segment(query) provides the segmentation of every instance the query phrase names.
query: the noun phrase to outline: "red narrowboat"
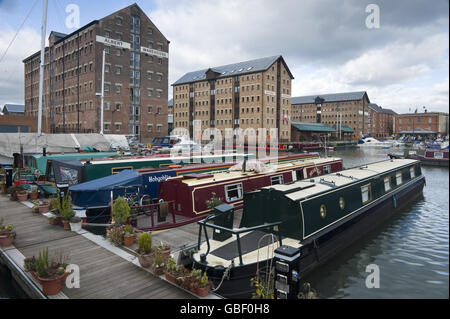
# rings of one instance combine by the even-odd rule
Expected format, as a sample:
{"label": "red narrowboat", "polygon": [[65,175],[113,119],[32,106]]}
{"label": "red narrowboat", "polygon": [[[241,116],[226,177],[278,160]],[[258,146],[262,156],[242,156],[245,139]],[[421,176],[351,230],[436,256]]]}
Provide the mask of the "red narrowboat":
{"label": "red narrowboat", "polygon": [[210,212],[210,210],[207,206],[206,201],[214,197],[219,198],[223,202],[234,205],[235,209],[241,209],[243,206],[243,196],[244,192],[253,191],[262,187],[279,184],[287,184],[298,180],[335,172],[341,171],[343,167],[342,159],[338,158],[320,158],[316,159],[280,163],[266,166],[263,171],[232,171],[213,173],[195,174],[191,174],[170,178],[160,184],[158,197],[167,202],[174,202],[176,214],[191,218]]}

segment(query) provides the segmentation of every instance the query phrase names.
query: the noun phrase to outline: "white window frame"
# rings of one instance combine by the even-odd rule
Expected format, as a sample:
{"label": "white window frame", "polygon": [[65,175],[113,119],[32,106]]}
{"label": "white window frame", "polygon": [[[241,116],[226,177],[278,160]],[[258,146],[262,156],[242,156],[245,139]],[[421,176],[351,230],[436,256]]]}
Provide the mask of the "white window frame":
{"label": "white window frame", "polygon": [[388,192],[392,190],[391,179],[390,177],[385,177],[384,180],[384,184],[385,192]]}
{"label": "white window frame", "polygon": [[[225,192],[226,200],[227,202],[231,202],[243,199],[243,185],[242,183],[238,183],[236,184],[227,185],[223,188],[225,188]],[[231,188],[231,191],[237,190],[238,196],[239,197],[231,197],[230,199],[229,194]]]}
{"label": "white window frame", "polygon": [[323,174],[331,174],[332,172],[332,166],[330,165],[325,165],[323,168]]}
{"label": "white window frame", "polygon": [[[371,184],[369,184],[361,186],[361,192],[362,200],[362,204],[366,204],[372,201]],[[367,194],[367,198],[365,200],[365,194]]]}
{"label": "white window frame", "polygon": [[403,180],[402,173],[401,171],[399,172],[397,172],[396,175],[396,180],[397,186],[401,185],[403,184]]}
{"label": "white window frame", "polygon": [[413,167],[411,167],[410,170],[410,175],[411,179],[415,178],[416,176],[415,172],[415,168]]}
{"label": "white window frame", "polygon": [[[271,185],[280,185],[284,184],[284,180],[283,175],[277,175],[275,176],[271,176],[270,179],[271,181]],[[277,179],[279,183],[274,184],[274,181]]]}

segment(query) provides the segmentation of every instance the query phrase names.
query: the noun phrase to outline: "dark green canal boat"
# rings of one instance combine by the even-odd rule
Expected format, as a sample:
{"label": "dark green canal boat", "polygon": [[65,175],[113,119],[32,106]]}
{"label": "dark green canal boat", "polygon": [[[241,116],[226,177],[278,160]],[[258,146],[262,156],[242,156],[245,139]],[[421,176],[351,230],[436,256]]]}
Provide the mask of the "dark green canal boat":
{"label": "dark green canal boat", "polygon": [[[274,294],[276,298],[296,298],[303,277],[319,265],[325,262],[369,231],[395,214],[400,208],[422,193],[425,182],[419,161],[404,159],[392,159],[338,172],[307,180],[267,187],[244,194],[244,206],[239,228],[234,230],[232,224],[224,222],[232,220],[233,210],[227,211],[223,209],[200,222],[198,252],[192,255],[194,267],[204,270],[219,288],[216,293],[228,298],[248,298],[256,289],[250,285],[250,280],[262,269],[273,276],[275,283]],[[206,228],[213,228],[213,238],[206,237],[206,241],[202,243],[202,235],[207,234]]]}

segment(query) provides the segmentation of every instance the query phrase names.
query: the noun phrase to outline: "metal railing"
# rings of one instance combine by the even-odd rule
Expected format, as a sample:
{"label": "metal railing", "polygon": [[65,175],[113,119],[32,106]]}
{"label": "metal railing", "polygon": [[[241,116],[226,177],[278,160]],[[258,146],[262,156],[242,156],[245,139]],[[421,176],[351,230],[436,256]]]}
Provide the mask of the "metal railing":
{"label": "metal railing", "polygon": [[201,245],[202,229],[204,230],[207,246],[208,247],[206,253],[200,256],[202,262],[205,262],[207,256],[210,252],[210,248],[211,248],[207,231],[207,227],[217,230],[223,231],[232,235],[236,236],[236,239],[238,251],[240,265],[243,265],[242,253],[241,242],[241,234],[263,229],[271,228],[272,232],[276,234],[279,240],[280,246],[282,246],[282,239],[281,235],[279,231],[275,231],[275,227],[280,225],[283,222],[275,222],[247,228],[235,229],[237,230],[227,228],[222,226],[207,223],[209,222],[222,215],[223,214],[215,214],[209,216],[202,221],[196,222],[200,225],[199,229],[198,242],[198,250],[200,250]]}

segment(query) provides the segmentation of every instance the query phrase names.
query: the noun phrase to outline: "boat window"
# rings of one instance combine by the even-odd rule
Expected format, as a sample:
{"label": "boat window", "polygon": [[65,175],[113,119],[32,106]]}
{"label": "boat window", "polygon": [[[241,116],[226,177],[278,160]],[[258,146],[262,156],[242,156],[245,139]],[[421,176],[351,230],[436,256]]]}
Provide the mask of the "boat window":
{"label": "boat window", "polygon": [[371,189],[371,185],[369,183],[368,185],[362,186],[361,189],[362,199],[362,203],[365,204],[371,201],[372,199]]}
{"label": "boat window", "polygon": [[343,197],[340,197],[339,200],[339,206],[341,210],[344,210],[345,206],[345,201]]}
{"label": "boat window", "polygon": [[384,182],[385,192],[387,192],[391,190],[392,189],[391,184],[391,182],[390,177],[386,177],[385,179],[384,177]]}
{"label": "boat window", "polygon": [[410,168],[410,173],[411,179],[415,178],[415,168],[413,167]]}
{"label": "boat window", "polygon": [[283,176],[281,175],[277,175],[279,176],[272,176],[271,179],[271,185],[274,185],[283,184]]}
{"label": "boat window", "polygon": [[443,152],[434,152],[434,158],[439,159],[443,159],[444,157]]}
{"label": "boat window", "polygon": [[323,219],[327,218],[326,217],[327,210],[326,212],[326,207],[325,205],[321,205],[320,208],[320,217]]}
{"label": "boat window", "polygon": [[325,165],[323,168],[323,174],[328,174],[332,173],[331,166],[332,165]]}
{"label": "boat window", "polygon": [[225,186],[225,188],[226,200],[229,202],[238,200],[243,198],[242,183],[240,183],[238,184],[231,185]]}
{"label": "boat window", "polygon": [[397,172],[396,175],[396,180],[397,186],[401,185],[403,183],[402,178],[402,172]]}

